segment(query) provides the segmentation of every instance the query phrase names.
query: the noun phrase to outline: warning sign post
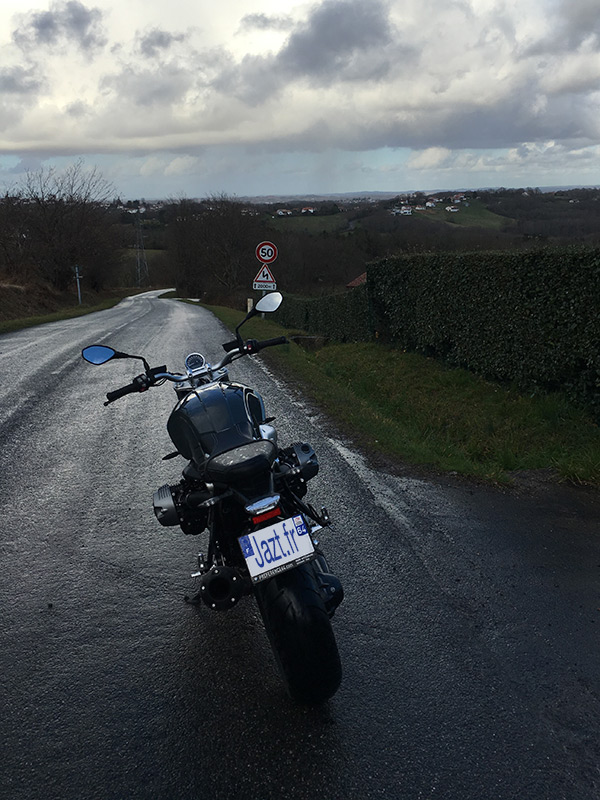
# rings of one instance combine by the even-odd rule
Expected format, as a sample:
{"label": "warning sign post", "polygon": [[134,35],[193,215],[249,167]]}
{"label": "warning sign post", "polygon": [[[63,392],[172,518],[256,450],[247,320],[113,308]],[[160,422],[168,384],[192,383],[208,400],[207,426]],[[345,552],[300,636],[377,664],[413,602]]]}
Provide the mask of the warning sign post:
{"label": "warning sign post", "polygon": [[277,286],[275,279],[268,265],[264,263],[253,281],[253,290],[273,291],[276,290]]}

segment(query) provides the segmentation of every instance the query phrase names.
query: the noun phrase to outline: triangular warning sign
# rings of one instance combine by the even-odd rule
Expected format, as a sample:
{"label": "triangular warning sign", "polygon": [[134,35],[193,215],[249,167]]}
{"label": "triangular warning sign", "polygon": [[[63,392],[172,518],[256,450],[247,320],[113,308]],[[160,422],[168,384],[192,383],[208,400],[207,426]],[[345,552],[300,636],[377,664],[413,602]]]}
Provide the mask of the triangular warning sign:
{"label": "triangular warning sign", "polygon": [[257,274],[254,280],[255,283],[275,283],[275,280],[267,264],[263,264],[261,268]]}

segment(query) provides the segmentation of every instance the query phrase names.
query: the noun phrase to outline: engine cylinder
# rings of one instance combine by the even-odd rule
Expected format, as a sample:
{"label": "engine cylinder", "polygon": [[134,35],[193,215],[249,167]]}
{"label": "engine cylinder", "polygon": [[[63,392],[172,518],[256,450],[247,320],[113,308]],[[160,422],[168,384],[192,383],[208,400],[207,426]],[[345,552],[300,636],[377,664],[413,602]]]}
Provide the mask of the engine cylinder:
{"label": "engine cylinder", "polygon": [[168,526],[179,525],[180,521],[170,485],[165,484],[156,491],[153,496],[153,501],[154,513],[161,525]]}

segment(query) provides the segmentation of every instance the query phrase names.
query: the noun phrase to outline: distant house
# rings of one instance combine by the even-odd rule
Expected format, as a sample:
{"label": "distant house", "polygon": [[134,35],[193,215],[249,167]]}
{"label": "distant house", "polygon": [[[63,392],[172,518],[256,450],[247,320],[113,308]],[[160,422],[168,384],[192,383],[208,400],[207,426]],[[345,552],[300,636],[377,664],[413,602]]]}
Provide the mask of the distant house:
{"label": "distant house", "polygon": [[314,214],[315,210],[315,208],[313,207],[304,207],[301,209],[301,213],[304,214]]}
{"label": "distant house", "polygon": [[448,212],[452,213],[456,213],[459,212],[459,209],[454,206],[446,206],[445,210]]}
{"label": "distant house", "polygon": [[364,272],[352,281],[347,284],[347,288],[355,288],[365,283],[367,279],[367,274],[368,273]]}
{"label": "distant house", "polygon": [[403,206],[400,210],[400,214],[403,215],[412,215],[412,207],[408,206]]}
{"label": "distant house", "polygon": [[287,216],[292,215],[292,211],[288,209],[280,209],[276,212],[278,216]]}
{"label": "distant house", "polygon": [[436,208],[436,202],[432,200],[430,200],[426,202],[426,208]]}

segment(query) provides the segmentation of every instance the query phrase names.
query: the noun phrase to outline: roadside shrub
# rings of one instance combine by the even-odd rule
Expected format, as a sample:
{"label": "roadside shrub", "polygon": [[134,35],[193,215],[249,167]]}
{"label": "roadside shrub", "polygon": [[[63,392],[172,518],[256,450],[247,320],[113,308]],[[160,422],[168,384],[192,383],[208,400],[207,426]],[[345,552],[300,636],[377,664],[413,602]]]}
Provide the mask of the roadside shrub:
{"label": "roadside shrub", "polygon": [[280,324],[341,342],[365,341],[375,338],[463,367],[491,379],[514,384],[522,390],[563,390],[574,401],[587,406],[600,416],[600,250],[570,247],[521,252],[501,251],[462,253],[432,253],[395,256],[369,263],[367,284],[347,292],[314,299],[287,297],[276,318]]}
{"label": "roadside shrub", "polygon": [[379,336],[403,347],[437,357],[495,379],[513,382],[522,389],[564,389],[574,399],[592,406],[600,414],[600,251],[577,248],[541,250],[523,253],[499,252],[451,254],[427,254],[389,258],[370,265],[368,272],[368,289],[373,315],[373,325]]}
{"label": "roadside shrub", "polygon": [[315,298],[303,298],[286,295],[286,300],[274,317],[278,323],[288,328],[296,328],[340,342],[350,342],[365,341],[371,337],[371,327],[369,321],[369,308],[366,285],[364,285],[343,293]]}

